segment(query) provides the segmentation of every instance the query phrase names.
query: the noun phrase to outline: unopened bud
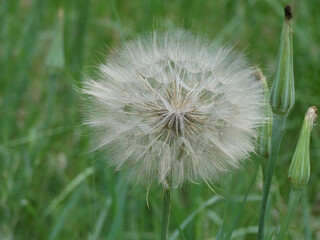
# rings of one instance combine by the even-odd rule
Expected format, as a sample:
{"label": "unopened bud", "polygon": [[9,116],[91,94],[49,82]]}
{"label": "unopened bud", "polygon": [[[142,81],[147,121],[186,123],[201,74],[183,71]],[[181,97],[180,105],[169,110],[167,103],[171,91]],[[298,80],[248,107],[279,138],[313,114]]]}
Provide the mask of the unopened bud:
{"label": "unopened bud", "polygon": [[63,34],[64,28],[64,13],[63,9],[59,9],[57,13],[57,19],[55,27],[53,34],[53,39],[52,41],[50,50],[47,57],[46,64],[49,68],[51,70],[59,70],[63,69],[64,65],[65,65],[64,50]]}
{"label": "unopened bud", "polygon": [[292,186],[299,187],[305,186],[308,182],[310,177],[310,151],[309,153],[310,139],[311,131],[317,117],[317,107],[310,107],[307,112],[303,123],[299,139],[294,154],[290,167],[289,172],[288,178]]}
{"label": "unopened bud", "polygon": [[292,14],[290,6],[286,6],[284,10],[285,12],[285,19],[283,25],[281,36],[280,45],[278,56],[278,62],[276,74],[271,90],[270,94],[270,98],[272,109],[274,113],[283,115],[288,113],[294,104],[295,96],[294,84],[293,61],[293,54],[292,31],[291,22]]}
{"label": "unopened bud", "polygon": [[258,144],[259,142],[258,152],[260,156],[264,158],[268,158],[269,156],[270,150],[270,146],[272,127],[272,111],[271,107],[269,103],[269,92],[268,85],[266,79],[266,77],[264,76],[259,68],[258,67],[255,73],[255,76],[258,81],[260,81],[263,86],[265,103],[264,108],[264,113],[266,117],[266,121],[264,125],[261,126],[259,133],[259,139]]}

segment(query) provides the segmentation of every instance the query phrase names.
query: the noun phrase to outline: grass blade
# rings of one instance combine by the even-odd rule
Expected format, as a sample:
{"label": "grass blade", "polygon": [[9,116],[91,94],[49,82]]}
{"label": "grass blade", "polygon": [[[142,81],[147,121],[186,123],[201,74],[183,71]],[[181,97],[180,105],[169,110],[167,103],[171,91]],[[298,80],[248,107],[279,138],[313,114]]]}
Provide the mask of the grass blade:
{"label": "grass blade", "polygon": [[78,186],[79,186],[82,181],[83,181],[94,172],[93,168],[92,167],[88,167],[74,178],[60,194],[52,201],[44,212],[44,216],[46,216],[52,213],[60,203],[61,202]]}

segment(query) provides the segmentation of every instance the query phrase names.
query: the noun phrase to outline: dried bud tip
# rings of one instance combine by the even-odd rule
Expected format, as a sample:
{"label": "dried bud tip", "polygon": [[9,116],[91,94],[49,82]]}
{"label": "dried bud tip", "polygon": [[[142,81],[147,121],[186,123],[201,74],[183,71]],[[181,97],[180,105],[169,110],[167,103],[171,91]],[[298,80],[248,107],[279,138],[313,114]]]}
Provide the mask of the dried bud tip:
{"label": "dried bud tip", "polygon": [[312,126],[315,122],[317,118],[317,109],[314,105],[313,107],[310,107],[307,112],[306,114],[309,119],[311,120],[311,122]]}
{"label": "dried bud tip", "polygon": [[64,16],[65,16],[64,9],[63,8],[59,8],[58,11],[58,15],[59,21],[63,22]]}
{"label": "dried bud tip", "polygon": [[284,9],[285,15],[285,19],[289,20],[292,19],[293,15],[292,16],[292,11],[290,5],[286,5]]}
{"label": "dried bud tip", "polygon": [[265,77],[262,72],[260,68],[256,67],[254,74],[255,78],[258,80],[263,80]]}

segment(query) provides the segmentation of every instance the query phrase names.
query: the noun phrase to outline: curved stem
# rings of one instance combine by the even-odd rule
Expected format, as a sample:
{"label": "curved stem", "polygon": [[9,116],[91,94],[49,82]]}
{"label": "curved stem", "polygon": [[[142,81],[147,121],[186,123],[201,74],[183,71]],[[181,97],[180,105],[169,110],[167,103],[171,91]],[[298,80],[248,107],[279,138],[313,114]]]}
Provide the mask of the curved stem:
{"label": "curved stem", "polygon": [[167,240],[168,238],[168,234],[169,224],[170,214],[171,198],[171,189],[165,189],[164,193],[163,204],[163,214],[162,225],[162,229],[161,240]]}
{"label": "curved stem", "polygon": [[281,141],[283,133],[287,115],[280,115],[274,114],[273,117],[272,138],[271,139],[271,152],[270,157],[268,163],[265,181],[264,180],[263,195],[260,218],[258,236],[258,240],[263,240],[264,238],[264,233],[266,214],[266,210],[268,202],[270,189],[271,184],[275,167],[279,152],[280,148]]}
{"label": "curved stem", "polygon": [[303,188],[291,188],[288,206],[286,214],[278,236],[277,235],[277,240],[283,240],[288,226],[291,221],[292,218],[297,205],[303,191]]}

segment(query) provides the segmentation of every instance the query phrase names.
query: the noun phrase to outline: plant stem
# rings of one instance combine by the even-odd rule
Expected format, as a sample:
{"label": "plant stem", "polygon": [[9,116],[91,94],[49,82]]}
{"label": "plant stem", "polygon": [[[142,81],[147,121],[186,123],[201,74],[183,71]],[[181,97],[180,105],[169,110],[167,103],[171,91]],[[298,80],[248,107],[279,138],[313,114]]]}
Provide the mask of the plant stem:
{"label": "plant stem", "polygon": [[303,186],[302,188],[292,187],[290,193],[289,201],[287,211],[282,225],[279,233],[277,237],[277,240],[283,240],[288,226],[291,221],[292,218],[297,205],[303,191]]}
{"label": "plant stem", "polygon": [[171,193],[171,189],[169,188],[170,189],[165,189],[164,193],[163,204],[163,214],[162,225],[162,229],[161,240],[166,240],[168,239],[168,235],[169,223],[170,215],[171,197],[172,199]]}
{"label": "plant stem", "polygon": [[308,198],[305,190],[302,195],[302,205],[303,209],[304,227],[304,239],[307,240],[312,240],[312,235],[310,219],[310,207],[308,202]]}
{"label": "plant stem", "polygon": [[271,147],[270,152],[271,152],[267,167],[266,177],[264,183],[263,192],[263,196],[261,210],[258,235],[258,240],[263,240],[264,238],[264,233],[266,214],[266,209],[268,201],[270,189],[271,184],[274,171],[279,152],[280,146],[286,120],[287,115],[282,115],[274,114],[273,117],[273,122],[271,142]]}

